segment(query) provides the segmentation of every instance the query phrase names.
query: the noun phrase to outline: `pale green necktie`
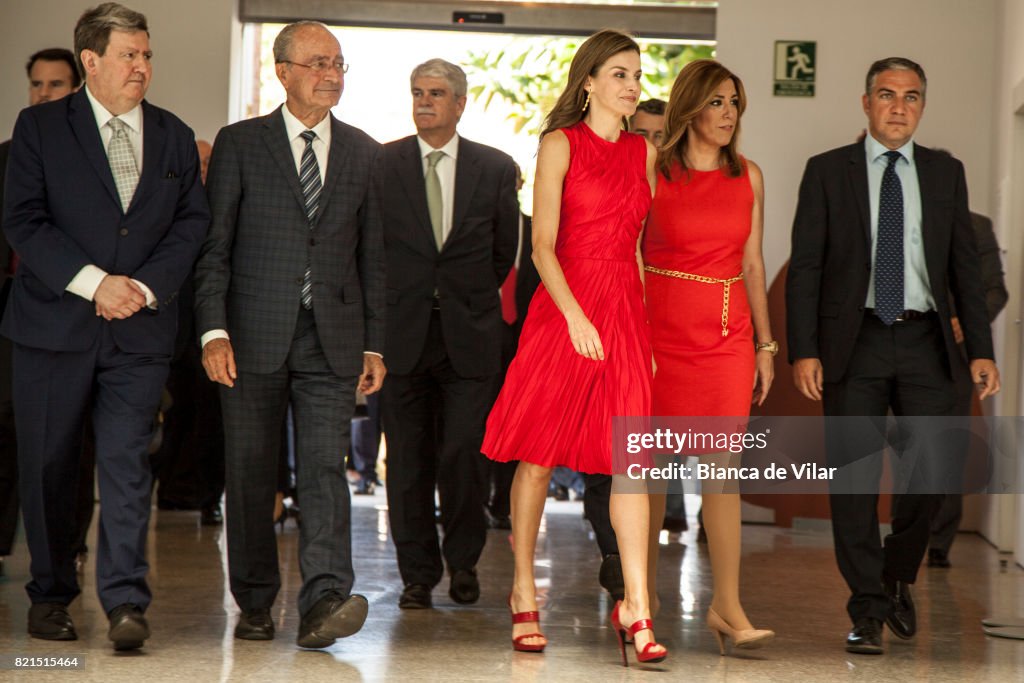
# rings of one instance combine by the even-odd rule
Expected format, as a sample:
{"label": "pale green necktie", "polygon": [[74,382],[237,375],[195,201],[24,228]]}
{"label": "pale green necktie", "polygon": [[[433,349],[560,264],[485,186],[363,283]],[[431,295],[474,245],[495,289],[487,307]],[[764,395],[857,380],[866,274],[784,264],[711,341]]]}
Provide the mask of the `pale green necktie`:
{"label": "pale green necktie", "polygon": [[127,212],[139,180],[139,172],[133,148],[127,133],[127,125],[117,117],[113,117],[106,123],[113,133],[107,147],[107,153],[109,162],[123,210]]}
{"label": "pale green necktie", "polygon": [[437,173],[436,166],[445,155],[444,151],[434,150],[427,155],[428,167],[425,177],[427,201],[429,216],[437,248],[440,252],[444,242],[443,227],[443,202],[442,191],[439,177]]}

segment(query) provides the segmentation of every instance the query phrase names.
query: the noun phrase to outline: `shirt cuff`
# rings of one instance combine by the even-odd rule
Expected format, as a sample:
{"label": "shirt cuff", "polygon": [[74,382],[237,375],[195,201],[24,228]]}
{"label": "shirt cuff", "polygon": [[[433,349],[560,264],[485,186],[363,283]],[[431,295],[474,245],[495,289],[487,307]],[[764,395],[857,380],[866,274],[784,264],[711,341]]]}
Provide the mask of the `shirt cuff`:
{"label": "shirt cuff", "polygon": [[204,333],[201,337],[201,347],[205,347],[206,344],[215,339],[230,339],[230,338],[226,330],[222,329],[214,329]]}
{"label": "shirt cuff", "polygon": [[107,272],[94,265],[90,264],[83,267],[76,275],[66,287],[66,291],[79,296],[89,301],[93,301],[95,293],[102,281],[107,276]]}
{"label": "shirt cuff", "polygon": [[379,358],[383,359],[383,355],[380,353],[372,351],[363,351],[364,355],[371,355],[379,357]]}
{"label": "shirt cuff", "polygon": [[144,291],[146,299],[146,306],[153,310],[157,310],[157,301],[155,296],[148,286],[138,280],[131,278],[131,281]]}

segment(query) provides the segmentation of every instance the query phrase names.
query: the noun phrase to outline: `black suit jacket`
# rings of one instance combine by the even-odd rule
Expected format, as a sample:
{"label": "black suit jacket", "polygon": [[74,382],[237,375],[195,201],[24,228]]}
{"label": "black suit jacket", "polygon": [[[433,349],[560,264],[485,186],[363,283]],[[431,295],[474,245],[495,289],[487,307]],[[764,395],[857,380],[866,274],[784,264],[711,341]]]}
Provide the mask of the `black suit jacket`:
{"label": "black suit jacket", "polygon": [[[25,109],[19,115],[11,145],[6,184],[3,227],[12,248],[21,256],[0,332],[19,344],[54,351],[83,351],[92,347],[103,325],[109,325],[116,345],[127,352],[171,355],[177,323],[177,290],[188,274],[207,230],[210,216],[200,180],[198,157],[192,130],[171,113],[143,102],[143,166],[136,191],[126,213],[122,208],[93,111],[83,88],[69,97]],[[95,315],[95,304],[64,290],[76,274],[91,263],[111,274],[127,275],[149,286],[158,301],[157,310],[144,309],[127,319],[108,322]]]}
{"label": "black suit jacket", "polygon": [[[11,252],[10,246],[2,229],[0,229],[0,316],[5,308],[10,286],[10,280],[12,275],[9,271]],[[11,140],[0,143],[0,223],[3,219],[4,189],[6,178],[6,170],[11,142]]]}
{"label": "black suit jacket", "polygon": [[362,131],[332,118],[330,150],[315,226],[310,230],[298,175],[280,107],[270,114],[229,125],[218,132],[208,172],[206,187],[212,214],[210,231],[197,264],[194,281],[197,332],[201,335],[216,328],[228,331],[239,370],[261,374],[270,373],[283,365],[291,346],[301,302],[301,288],[307,264],[311,266],[313,309],[320,341],[332,370],[341,377],[361,374],[364,351],[383,352],[385,277],[377,175],[380,145]]}
{"label": "black suit jacket", "polygon": [[[790,361],[802,358],[820,358],[826,383],[842,379],[860,330],[871,270],[870,211],[865,148],[861,142],[811,157],[805,169],[792,234],[792,252],[786,287],[788,344]],[[922,205],[922,232],[927,273],[941,326],[953,379],[958,379],[966,369],[952,336],[950,294],[956,302],[969,359],[994,358],[977,251],[972,231],[963,165],[952,157],[915,144],[914,151]]]}
{"label": "black suit jacket", "polygon": [[458,376],[477,377],[497,373],[501,368],[502,319],[499,290],[514,261],[517,244],[519,210],[515,190],[516,174],[513,161],[507,154],[460,137],[456,164],[452,229],[440,252],[436,248],[427,207],[423,167],[416,135],[384,145],[384,227],[388,269],[388,331],[385,358],[391,373],[406,374],[412,371],[423,352],[436,290],[439,298],[442,329],[447,353]]}

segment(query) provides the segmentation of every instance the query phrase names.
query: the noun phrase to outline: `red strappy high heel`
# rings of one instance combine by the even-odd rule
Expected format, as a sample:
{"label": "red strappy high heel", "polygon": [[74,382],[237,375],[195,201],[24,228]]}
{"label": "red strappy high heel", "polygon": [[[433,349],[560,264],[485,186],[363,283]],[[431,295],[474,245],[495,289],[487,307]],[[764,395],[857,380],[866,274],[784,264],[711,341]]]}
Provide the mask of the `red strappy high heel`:
{"label": "red strappy high heel", "polygon": [[[653,621],[649,619],[640,619],[633,623],[628,629],[624,628],[619,619],[619,611],[622,601],[617,601],[610,617],[611,624],[616,634],[623,659],[624,666],[628,667],[628,661],[625,644],[629,642],[626,637],[633,637],[638,632],[644,630],[653,630]],[[667,650],[659,644],[653,641],[647,644],[641,651],[635,651],[637,660],[642,663],[655,663],[663,661],[667,656]],[[661,648],[660,652],[650,652],[655,648]]]}
{"label": "red strappy high heel", "polygon": [[538,637],[547,639],[545,635],[539,631],[539,627],[540,615],[538,611],[530,611],[517,613],[512,611],[511,594],[509,597],[509,607],[511,614],[513,625],[523,623],[537,623],[538,627],[537,631],[533,633],[528,633],[512,638],[513,650],[521,652],[530,652],[539,653],[543,652],[546,646],[546,642],[542,644],[530,644],[522,642],[525,639]]}

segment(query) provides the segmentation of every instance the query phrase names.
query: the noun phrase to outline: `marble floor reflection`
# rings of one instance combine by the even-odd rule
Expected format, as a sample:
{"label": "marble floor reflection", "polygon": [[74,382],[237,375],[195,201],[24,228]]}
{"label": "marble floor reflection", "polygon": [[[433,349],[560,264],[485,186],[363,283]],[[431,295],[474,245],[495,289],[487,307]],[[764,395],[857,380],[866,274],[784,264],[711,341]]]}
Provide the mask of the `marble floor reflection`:
{"label": "marble floor reflection", "polygon": [[742,581],[745,606],[756,626],[773,628],[779,634],[769,648],[721,657],[703,621],[712,587],[706,546],[697,543],[694,531],[663,540],[659,589],[663,609],[656,622],[658,636],[671,652],[663,664],[623,669],[607,619],[611,604],[596,583],[600,559],[578,503],[549,501],[537,557],[543,627],[551,643],[544,655],[512,653],[506,598],[513,568],[507,532],[492,531],[480,567],[483,595],[477,606],[459,607],[447,597],[447,580],[434,591],[434,610],[403,612],[396,607],[401,584],[390,543],[383,490],[375,496],[354,498],[354,558],[357,574],[356,590],[370,600],[370,614],[364,630],[327,651],[299,651],[293,643],[299,619],[295,605],[300,582],[296,553],[298,532],[291,522],[278,536],[283,587],[272,614],[279,632],[273,642],[245,642],[231,638],[237,611],[225,582],[222,529],[198,526],[198,513],[154,511],[149,547],[154,601],[148,613],[153,635],[141,653],[115,654],[106,639],[106,620],[95,596],[92,558],[85,569],[82,597],[71,606],[80,639],[68,644],[30,639],[25,632],[28,553],[20,541],[0,580],[0,654],[31,656],[84,655],[85,669],[74,672],[0,672],[0,680],[149,681],[472,681],[591,681],[662,680],[711,681],[822,681],[849,680],[1010,681],[1024,678],[1024,642],[989,638],[980,631],[982,617],[1024,615],[1024,572],[976,535],[960,534],[952,551],[952,570],[922,569],[916,592],[920,630],[914,641],[902,642],[886,634],[887,655],[880,657],[847,655],[842,646],[848,623],[844,608],[846,591],[835,567],[828,532],[784,530],[769,526],[745,526]]}

